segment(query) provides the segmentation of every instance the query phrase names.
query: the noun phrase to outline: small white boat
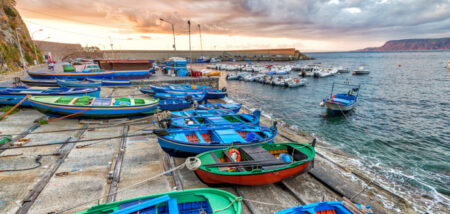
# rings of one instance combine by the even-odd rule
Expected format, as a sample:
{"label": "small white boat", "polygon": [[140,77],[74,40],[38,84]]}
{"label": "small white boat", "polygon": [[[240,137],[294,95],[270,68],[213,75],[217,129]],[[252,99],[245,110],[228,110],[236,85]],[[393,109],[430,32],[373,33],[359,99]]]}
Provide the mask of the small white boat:
{"label": "small white boat", "polygon": [[367,65],[362,65],[360,66],[359,67],[359,68],[353,71],[352,75],[365,75],[370,73],[370,72],[367,68],[366,69]]}
{"label": "small white boat", "polygon": [[293,88],[294,87],[306,86],[307,82],[306,79],[300,78],[302,79],[296,78],[294,78],[287,82],[288,86],[289,87]]}
{"label": "small white boat", "polygon": [[249,74],[245,72],[240,72],[242,73],[231,74],[227,75],[226,78],[228,80],[239,80],[246,77]]}
{"label": "small white boat", "polygon": [[342,66],[340,66],[337,68],[339,73],[348,73],[351,71],[347,68],[343,68]]}

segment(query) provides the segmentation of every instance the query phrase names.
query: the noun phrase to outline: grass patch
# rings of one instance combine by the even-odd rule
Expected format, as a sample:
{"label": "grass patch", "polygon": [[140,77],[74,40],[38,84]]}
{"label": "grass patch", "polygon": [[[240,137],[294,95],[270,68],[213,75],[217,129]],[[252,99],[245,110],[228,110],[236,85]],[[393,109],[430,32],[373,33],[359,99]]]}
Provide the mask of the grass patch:
{"label": "grass patch", "polygon": [[41,120],[38,122],[42,125],[44,125],[48,124],[48,120]]}
{"label": "grass patch", "polygon": [[[1,107],[0,108],[0,112],[7,112],[14,107],[12,106],[3,106]],[[20,111],[20,109],[18,108],[14,109],[10,114],[11,115]]]}

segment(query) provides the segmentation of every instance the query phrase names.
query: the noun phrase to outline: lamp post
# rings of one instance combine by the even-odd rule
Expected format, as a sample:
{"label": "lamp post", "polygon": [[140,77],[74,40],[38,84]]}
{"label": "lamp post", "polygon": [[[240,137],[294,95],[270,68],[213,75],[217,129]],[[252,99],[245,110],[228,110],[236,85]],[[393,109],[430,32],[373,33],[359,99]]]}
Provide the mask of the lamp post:
{"label": "lamp post", "polygon": [[35,44],[34,35],[35,33],[43,31],[43,29],[40,29],[32,33],[32,39],[34,48],[35,58],[36,59],[35,64],[36,65],[39,60],[37,54],[36,46]]}
{"label": "lamp post", "polygon": [[189,35],[189,49],[190,59],[190,63],[191,63],[193,62],[191,49],[191,33],[190,29],[191,23],[189,19],[187,22],[188,23]]}
{"label": "lamp post", "polygon": [[18,30],[22,29],[21,28],[17,28],[15,29],[16,31],[16,35],[19,49],[22,61],[22,65],[24,70],[26,69],[26,67],[23,54],[19,38],[18,34]]}
{"label": "lamp post", "polygon": [[173,36],[174,42],[173,46],[175,53],[176,51],[176,45],[175,38],[174,27],[173,23],[167,21],[161,18],[160,17],[160,21],[166,22],[170,24],[171,24]]}
{"label": "lamp post", "polygon": [[198,25],[199,32],[200,38],[201,52],[202,58],[203,56],[203,52],[202,41],[201,28],[199,23]]}

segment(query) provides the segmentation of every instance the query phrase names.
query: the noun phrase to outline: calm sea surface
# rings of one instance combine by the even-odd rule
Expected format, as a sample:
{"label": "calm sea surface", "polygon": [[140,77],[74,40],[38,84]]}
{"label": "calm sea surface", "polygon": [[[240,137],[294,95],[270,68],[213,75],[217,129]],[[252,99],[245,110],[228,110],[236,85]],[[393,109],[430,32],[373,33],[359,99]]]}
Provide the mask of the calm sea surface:
{"label": "calm sea surface", "polygon": [[[309,83],[307,87],[293,89],[276,87],[255,83],[222,80],[233,98],[248,103],[249,107],[260,109],[270,115],[311,134],[357,157],[361,162],[361,167],[387,179],[406,190],[413,190],[420,195],[426,195],[434,201],[444,203],[449,203],[450,187],[450,72],[445,67],[450,59],[450,51],[435,51],[431,52],[382,52],[378,53],[356,52],[332,53],[309,53],[308,55],[317,58],[313,61],[300,61],[295,63],[300,64],[319,62],[325,65],[342,66],[353,69],[362,64],[369,64],[370,75],[360,76],[353,76],[349,73],[321,79],[308,78]],[[326,114],[326,108],[318,106],[321,100],[330,94],[332,82],[343,82],[347,80],[352,84],[361,84],[359,104],[354,111],[344,116],[330,116]],[[336,92],[347,92],[346,88],[338,88]]]}

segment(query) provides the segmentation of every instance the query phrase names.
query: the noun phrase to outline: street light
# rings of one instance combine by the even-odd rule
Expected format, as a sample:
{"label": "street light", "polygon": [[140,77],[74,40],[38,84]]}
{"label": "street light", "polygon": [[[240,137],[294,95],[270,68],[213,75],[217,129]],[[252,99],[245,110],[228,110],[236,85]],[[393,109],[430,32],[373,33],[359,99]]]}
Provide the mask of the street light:
{"label": "street light", "polygon": [[32,39],[34,48],[35,58],[36,58],[35,65],[36,65],[39,60],[37,54],[36,46],[35,44],[34,35],[35,33],[43,31],[43,29],[40,29],[32,33]]}
{"label": "street light", "polygon": [[176,50],[176,45],[175,38],[174,27],[173,23],[167,21],[161,18],[160,17],[160,21],[166,22],[170,24],[171,24],[172,28],[172,30],[174,42],[173,47],[175,52]]}
{"label": "street light", "polygon": [[17,28],[15,29],[16,31],[16,35],[19,49],[22,61],[23,68],[25,71],[26,67],[23,54],[19,38],[18,34],[18,30],[21,30],[21,28]]}
{"label": "street light", "polygon": [[191,23],[189,19],[187,22],[188,23],[189,33],[189,49],[190,59],[190,63],[192,63],[192,59],[191,44],[191,33],[190,29]]}

